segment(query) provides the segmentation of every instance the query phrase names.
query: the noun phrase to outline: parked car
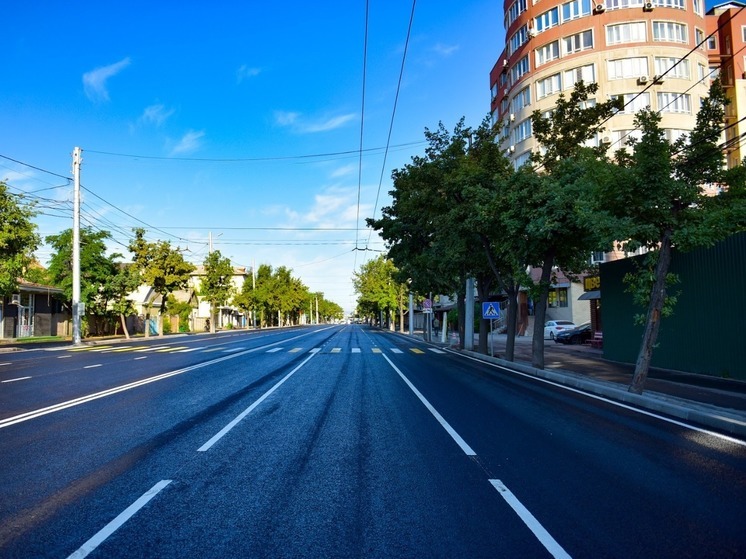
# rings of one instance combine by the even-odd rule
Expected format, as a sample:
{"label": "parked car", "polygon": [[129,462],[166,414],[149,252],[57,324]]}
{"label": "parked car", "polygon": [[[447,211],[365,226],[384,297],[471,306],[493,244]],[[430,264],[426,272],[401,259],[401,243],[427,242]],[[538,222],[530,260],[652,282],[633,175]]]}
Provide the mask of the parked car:
{"label": "parked car", "polygon": [[563,330],[557,333],[554,339],[555,343],[572,344],[581,344],[590,340],[593,334],[590,321],[570,330]]}
{"label": "parked car", "polygon": [[544,339],[555,339],[555,336],[561,331],[575,328],[576,326],[573,322],[565,320],[550,320],[545,323],[544,332]]}

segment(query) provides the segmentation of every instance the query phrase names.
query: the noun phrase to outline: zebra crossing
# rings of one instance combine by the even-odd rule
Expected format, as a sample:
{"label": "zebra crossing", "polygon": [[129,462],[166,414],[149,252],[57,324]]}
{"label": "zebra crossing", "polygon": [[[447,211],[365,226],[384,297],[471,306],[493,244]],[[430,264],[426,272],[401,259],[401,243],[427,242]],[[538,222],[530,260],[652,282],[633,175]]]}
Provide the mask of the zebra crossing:
{"label": "zebra crossing", "polygon": [[[79,347],[68,349],[68,353],[82,352],[95,353],[189,353],[193,352],[230,354],[249,349],[245,347],[224,346],[192,347],[181,345],[162,345],[150,347],[132,346],[106,345],[102,346]],[[380,354],[388,352],[395,354],[409,353],[419,355],[429,352],[436,354],[445,354],[444,350],[430,346],[424,350],[417,347],[410,347],[403,349],[395,347],[387,348],[373,347],[365,350],[359,347],[345,348],[340,347],[324,348],[280,347],[267,348],[264,353],[298,353],[305,352],[339,354],[360,354],[367,353]]]}

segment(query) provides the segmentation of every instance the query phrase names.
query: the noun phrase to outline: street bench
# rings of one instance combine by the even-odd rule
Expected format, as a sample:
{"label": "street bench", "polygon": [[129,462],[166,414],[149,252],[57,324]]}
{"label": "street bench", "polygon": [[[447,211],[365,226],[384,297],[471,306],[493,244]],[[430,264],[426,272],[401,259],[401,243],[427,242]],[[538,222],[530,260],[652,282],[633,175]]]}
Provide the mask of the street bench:
{"label": "street bench", "polygon": [[603,333],[601,332],[595,332],[592,339],[591,338],[590,343],[591,347],[595,348],[602,349],[603,345]]}

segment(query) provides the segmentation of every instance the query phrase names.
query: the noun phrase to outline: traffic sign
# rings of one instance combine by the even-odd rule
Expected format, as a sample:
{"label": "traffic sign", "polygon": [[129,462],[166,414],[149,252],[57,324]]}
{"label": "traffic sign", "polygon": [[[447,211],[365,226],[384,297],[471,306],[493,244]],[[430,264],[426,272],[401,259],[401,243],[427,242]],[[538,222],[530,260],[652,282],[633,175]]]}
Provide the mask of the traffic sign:
{"label": "traffic sign", "polygon": [[498,304],[493,302],[483,302],[482,305],[482,319],[496,319],[500,317],[500,310]]}

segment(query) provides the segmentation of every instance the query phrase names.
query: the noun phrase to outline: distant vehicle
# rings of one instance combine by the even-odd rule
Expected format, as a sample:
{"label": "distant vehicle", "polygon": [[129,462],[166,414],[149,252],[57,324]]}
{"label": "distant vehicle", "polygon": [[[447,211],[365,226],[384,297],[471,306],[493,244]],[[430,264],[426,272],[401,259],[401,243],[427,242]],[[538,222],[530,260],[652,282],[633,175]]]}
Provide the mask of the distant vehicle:
{"label": "distant vehicle", "polygon": [[561,331],[571,329],[577,327],[573,322],[565,320],[550,320],[545,323],[544,332],[544,339],[555,339],[555,336]]}
{"label": "distant vehicle", "polygon": [[581,344],[590,340],[593,334],[590,321],[570,330],[563,330],[557,333],[554,339],[555,343],[572,344]]}

